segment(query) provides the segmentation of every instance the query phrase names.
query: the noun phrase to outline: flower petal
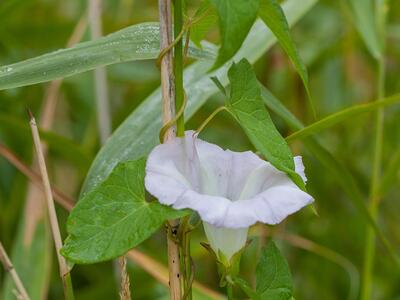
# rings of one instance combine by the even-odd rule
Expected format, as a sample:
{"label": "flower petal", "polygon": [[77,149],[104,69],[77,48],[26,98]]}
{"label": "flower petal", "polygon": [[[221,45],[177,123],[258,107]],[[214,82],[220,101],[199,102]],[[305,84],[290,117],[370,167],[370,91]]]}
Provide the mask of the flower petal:
{"label": "flower petal", "polygon": [[270,188],[250,199],[236,201],[231,203],[225,216],[223,223],[223,227],[234,228],[241,228],[250,226],[257,222],[260,222],[273,225],[279,223],[288,216],[296,212],[305,206],[313,202],[313,197],[301,190],[296,186],[282,185]]}
{"label": "flower petal", "polygon": [[[171,205],[176,209],[190,208],[198,212],[202,220],[216,227],[243,228],[250,226],[258,221],[270,224],[276,224],[280,222],[286,217],[312,202],[312,197],[298,188],[285,173],[278,170],[269,163],[262,160],[252,152],[241,152],[225,151],[219,147],[196,138],[193,131],[187,131],[184,138],[178,138],[161,145],[156,146],[150,154],[147,162],[145,182],[146,189],[162,203],[167,205]],[[296,171],[306,180],[304,173],[304,167],[299,156],[295,158]]]}
{"label": "flower petal", "polygon": [[296,156],[294,157],[295,167],[295,172],[299,174],[305,183],[307,182],[307,179],[305,173],[305,169],[304,165],[302,161],[302,157],[300,156]]}
{"label": "flower petal", "polygon": [[200,139],[196,139],[196,147],[200,162],[202,174],[202,188],[201,193],[211,195],[215,195],[227,198],[233,201],[237,200],[246,182],[247,177],[257,168],[266,163],[252,152],[248,151],[244,152],[234,152],[229,150],[225,150],[213,144],[205,142]]}
{"label": "flower petal", "polygon": [[246,244],[247,238],[248,228],[233,229],[229,228],[224,228],[216,227],[206,222],[203,222],[203,226],[208,240],[212,248],[217,255],[219,255],[219,250],[223,253],[228,261],[230,260],[233,255],[243,248]]}
{"label": "flower petal", "polygon": [[164,144],[159,145],[154,148],[147,159],[145,183],[146,189],[162,203],[169,205],[173,204],[184,191],[188,189],[200,191],[200,180],[199,173],[200,165],[193,138],[186,138],[184,139],[175,139]]}

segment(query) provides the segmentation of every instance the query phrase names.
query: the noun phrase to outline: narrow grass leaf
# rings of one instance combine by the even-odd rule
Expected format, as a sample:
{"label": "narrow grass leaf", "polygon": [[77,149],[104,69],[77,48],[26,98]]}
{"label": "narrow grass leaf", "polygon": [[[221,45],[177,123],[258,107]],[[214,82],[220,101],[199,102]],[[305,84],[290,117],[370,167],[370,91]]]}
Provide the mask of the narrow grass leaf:
{"label": "narrow grass leaf", "polygon": [[400,103],[400,94],[397,94],[390,97],[384,99],[371,102],[366,104],[356,105],[340,111],[330,115],[308,126],[301,129],[287,137],[286,140],[289,142],[298,139],[303,139],[311,135],[313,135],[323,130],[331,127],[343,121],[345,121],[353,117],[366,112],[371,112],[376,110],[380,108],[395,104]]}
{"label": "narrow grass leaf", "polygon": [[215,61],[214,69],[220,66],[234,56],[241,46],[256,18],[259,7],[259,0],[248,0],[244,1],[232,0],[209,0],[215,7],[219,17],[219,24],[221,39],[221,45],[216,62]]}
{"label": "narrow grass leaf", "polygon": [[379,38],[378,33],[377,26],[375,18],[375,13],[374,0],[349,0],[350,10],[352,14],[355,25],[365,44],[370,52],[372,56],[378,59],[382,56],[382,45]]}
{"label": "narrow grass leaf", "polygon": [[[0,90],[35,84],[73,75],[94,69],[98,67],[124,62],[157,58],[159,54],[159,24],[152,22],[133,25],[95,40],[80,43],[71,48],[63,49],[10,65],[0,67]],[[189,55],[195,58],[213,60],[215,54],[207,50],[202,50],[190,45],[189,50]]]}
{"label": "narrow grass leaf", "polygon": [[62,249],[62,254],[70,260],[77,263],[94,263],[112,259],[122,255],[145,240],[161,227],[166,220],[182,217],[189,212],[175,210],[156,201],[148,203],[145,199],[144,181],[145,171],[145,158],[135,161],[130,161],[119,164],[105,181],[85,197],[79,201],[72,211],[68,219],[67,228],[69,235]]}
{"label": "narrow grass leaf", "polygon": [[311,99],[311,95],[309,89],[309,84],[308,75],[306,67],[301,58],[299,54],[296,46],[293,40],[290,35],[289,26],[284,13],[282,9],[277,0],[260,0],[259,16],[271,30],[277,38],[279,43],[291,60],[303,83],[309,98],[312,110],[315,112],[315,110]]}
{"label": "narrow grass leaf", "polygon": [[250,64],[246,59],[242,59],[239,63],[233,65],[229,70],[228,75],[231,85],[231,93],[226,105],[228,109],[240,124],[253,144],[265,157],[270,163],[278,169],[288,174],[295,183],[304,190],[305,188],[304,183],[300,176],[295,171],[294,159],[290,149],[284,138],[280,134],[273,123],[269,114],[264,105],[261,95],[261,90],[255,74]]}

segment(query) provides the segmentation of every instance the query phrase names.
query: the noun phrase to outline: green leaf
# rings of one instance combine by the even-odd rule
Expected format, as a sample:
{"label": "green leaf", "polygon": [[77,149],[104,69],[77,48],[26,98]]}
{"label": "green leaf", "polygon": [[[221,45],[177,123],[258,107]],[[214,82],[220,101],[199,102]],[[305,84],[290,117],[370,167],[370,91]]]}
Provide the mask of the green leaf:
{"label": "green leaf", "polygon": [[288,174],[297,185],[303,189],[305,188],[303,180],[295,171],[295,166],[293,157],[290,149],[285,140],[280,134],[273,123],[268,112],[265,107],[261,95],[261,90],[255,74],[250,64],[246,59],[242,59],[239,63],[233,65],[229,70],[228,75],[231,85],[231,94],[227,101],[226,107],[231,112],[242,127],[253,144],[265,157],[270,163],[278,169]]}
{"label": "green leaf", "polygon": [[[303,140],[303,142],[306,147],[322,164],[338,182],[353,204],[364,219],[375,231],[377,235],[381,240],[387,250],[396,262],[399,263],[399,258],[393,250],[393,248],[387,240],[371,215],[364,200],[367,196],[362,193],[353,176],[344,165],[340,162],[327,150],[322,146],[313,138],[310,137]],[[305,126],[277,99],[264,87],[262,87],[262,96],[268,107],[288,123],[288,124],[292,129],[299,130]]]}
{"label": "green leaf", "polygon": [[158,202],[146,202],[144,186],[145,166],[145,158],[135,161],[130,161],[119,164],[104,182],[78,202],[72,211],[68,219],[67,228],[69,234],[61,253],[70,260],[77,263],[94,263],[111,259],[122,255],[145,240],[161,227],[166,220],[180,217],[188,213],[185,211],[179,211],[163,205]]}
{"label": "green leaf", "polygon": [[210,80],[212,80],[216,86],[217,86],[220,92],[225,96],[227,96],[227,92],[224,86],[223,85],[216,76],[212,76],[214,77],[210,77]]}
{"label": "green leaf", "polygon": [[258,295],[244,279],[237,277],[233,277],[232,279],[235,285],[237,285],[250,299],[255,300],[261,300],[260,296]]}
{"label": "green leaf", "polygon": [[375,13],[374,0],[349,0],[349,3],[353,17],[351,18],[354,22],[356,27],[369,51],[374,58],[379,59],[382,55],[382,45],[378,35],[377,24],[376,25]]}
{"label": "green leaf", "polygon": [[[47,299],[48,285],[51,275],[51,261],[53,250],[54,249],[47,220],[43,216],[34,224],[30,224],[35,228],[26,228],[26,216],[20,222],[11,257],[14,267],[29,295],[32,300]],[[5,276],[4,289],[0,298],[6,300],[16,300],[14,292],[15,288],[13,281],[9,276]],[[27,239],[28,234],[27,231],[32,231],[33,236],[28,243]],[[44,199],[36,199],[41,201]]]}
{"label": "green leaf", "polygon": [[216,8],[219,18],[219,23],[221,39],[221,47],[219,50],[218,56],[214,66],[214,69],[225,63],[228,59],[232,58],[239,49],[246,37],[257,16],[257,12],[259,8],[259,0],[248,0],[244,1],[238,0],[209,0]]}
{"label": "green leaf", "polygon": [[201,47],[201,42],[205,37],[212,27],[216,22],[218,18],[217,14],[214,7],[210,4],[209,0],[204,0],[200,5],[193,18],[196,22],[190,27],[190,38],[196,46]]}
{"label": "green leaf", "polygon": [[[107,177],[118,162],[137,159],[148,154],[153,147],[158,144],[158,134],[161,127],[161,90],[157,89],[126,119],[107,141],[98,154],[93,163],[89,172],[82,190],[82,195],[91,190]],[[201,107],[209,97],[219,92],[218,88],[209,78],[216,75],[224,86],[228,85],[227,71],[229,66],[228,64],[224,65],[214,72],[208,73],[210,68],[210,64],[204,61],[199,61],[194,63],[185,69],[184,77],[185,81],[185,89],[188,101],[185,113],[186,121]],[[240,60],[243,56],[253,63],[260,57],[275,43],[276,39],[261,21],[257,21],[252,29],[244,45],[234,58],[236,60]],[[292,25],[304,15],[318,0],[306,0],[299,2],[296,0],[288,0],[283,4],[283,8],[288,19],[289,24]]]}
{"label": "green leaf", "polygon": [[302,80],[309,98],[312,109],[314,111],[313,104],[311,100],[311,96],[308,85],[309,86],[307,70],[299,54],[295,44],[292,39],[289,31],[289,27],[284,13],[282,9],[277,0],[261,0],[260,5],[259,16],[271,30],[277,38],[280,44],[289,57]]}
{"label": "green leaf", "polygon": [[270,300],[287,300],[292,297],[293,289],[291,276],[288,264],[286,260],[280,252],[275,243],[271,240],[266,247],[262,251],[261,257],[256,270],[256,290],[261,299]]}
{"label": "green leaf", "polygon": [[[158,23],[143,23],[128,27],[98,39],[91,41],[80,43],[71,48],[63,49],[17,63],[1,67],[0,70],[0,90],[18,87],[50,81],[58,78],[65,77],[91,70],[100,66],[104,66],[129,61],[151,59],[157,58],[159,51],[159,27]],[[207,59],[214,59],[214,54],[209,51],[199,49],[189,46],[189,55],[196,58]]]}
{"label": "green leaf", "polygon": [[362,113],[371,112],[383,107],[395,104],[400,103],[400,94],[397,94],[390,97],[388,97],[382,100],[377,100],[366,104],[356,105],[340,111],[330,115],[308,126],[301,129],[287,137],[286,140],[289,142],[298,139],[303,139],[311,135],[313,135],[325,129],[329,128],[338,123],[352,118]]}

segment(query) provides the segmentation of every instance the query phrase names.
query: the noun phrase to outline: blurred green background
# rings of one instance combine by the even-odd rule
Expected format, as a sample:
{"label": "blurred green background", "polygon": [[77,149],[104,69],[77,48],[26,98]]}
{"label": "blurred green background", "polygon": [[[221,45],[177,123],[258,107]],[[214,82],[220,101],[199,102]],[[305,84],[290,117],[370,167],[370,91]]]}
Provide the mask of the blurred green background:
{"label": "blurred green background", "polygon": [[[366,223],[333,177],[315,157],[299,141],[291,144],[293,152],[304,156],[309,190],[316,200],[317,217],[309,210],[304,210],[274,228],[255,226],[250,234],[253,241],[246,251],[242,263],[242,273],[250,282],[254,282],[255,257],[272,233],[287,258],[294,278],[296,299],[357,299],[363,260]],[[310,88],[319,118],[353,105],[369,102],[376,98],[376,62],[369,54],[354,26],[352,14],[346,1],[320,0],[291,31],[294,39],[307,66],[310,78]],[[67,78],[62,82],[52,130],[54,146],[49,147],[48,166],[52,182],[64,193],[76,199],[86,173],[100,146],[96,125],[93,71]],[[4,0],[0,2],[0,65],[10,64],[64,47],[78,21],[86,12],[86,1]],[[24,211],[29,180],[0,156],[0,238],[8,252],[15,258],[14,262],[21,271],[21,277],[32,285],[42,278],[48,281],[48,299],[62,299],[62,289],[52,243],[25,253],[23,249],[27,242],[23,232],[27,227],[46,225],[32,221],[31,209]],[[316,139],[349,169],[361,189],[367,202],[373,155],[373,114],[363,114],[318,134]],[[48,83],[0,91],[0,143],[8,147],[30,166],[33,159],[32,144],[25,108],[30,108],[39,119]],[[114,130],[159,84],[159,71],[153,60],[107,66],[112,122]],[[275,46],[254,64],[259,80],[294,114],[306,125],[313,122],[302,83],[280,46]],[[77,299],[118,299],[118,281],[113,262],[73,267],[72,276]],[[104,1],[103,30],[107,34],[129,25],[158,19],[156,1],[120,0]],[[391,95],[400,90],[400,2],[392,0],[388,16],[386,60],[386,94]],[[373,299],[400,299],[400,272],[378,240],[373,278]],[[240,127],[226,113],[217,116],[202,134],[203,139],[237,151],[253,149]],[[379,210],[378,224],[398,252],[400,247],[399,212],[400,175],[397,169],[395,182],[382,200]],[[196,280],[219,292],[216,264],[199,242],[206,240],[200,227],[193,233],[192,252],[196,265]],[[132,299],[167,299],[167,289],[136,264],[130,262]],[[400,106],[392,106],[385,110],[385,122],[383,152],[383,166],[385,171],[400,147]],[[161,232],[139,247],[141,251],[166,265],[165,234]],[[196,129],[224,99],[220,96],[213,96],[188,123],[187,128]],[[274,122],[285,137],[291,132],[283,120],[273,114]],[[0,269],[0,298],[6,296],[5,274]],[[67,213],[60,207],[58,213],[64,237]],[[214,29],[209,36],[210,40],[217,41],[218,31]],[[191,13],[198,6],[198,1],[192,1],[188,8]],[[87,31],[81,40],[91,39]],[[49,240],[45,235],[32,238]],[[32,275],[35,268],[40,271]],[[57,136],[66,137],[60,141]]]}

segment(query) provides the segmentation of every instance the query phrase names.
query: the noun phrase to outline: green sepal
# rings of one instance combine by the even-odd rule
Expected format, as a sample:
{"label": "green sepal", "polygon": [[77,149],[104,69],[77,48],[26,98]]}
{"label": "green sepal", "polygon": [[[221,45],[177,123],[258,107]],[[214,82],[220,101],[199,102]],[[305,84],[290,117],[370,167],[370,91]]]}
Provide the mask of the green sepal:
{"label": "green sepal", "polygon": [[217,265],[218,273],[220,277],[219,287],[225,287],[228,281],[232,281],[230,278],[235,277],[239,274],[240,268],[240,264],[241,256],[247,247],[253,240],[248,240],[243,248],[241,249],[232,256],[229,261],[224,254],[218,249],[218,255],[212,248],[208,243],[201,242],[200,244],[215,258]]}

